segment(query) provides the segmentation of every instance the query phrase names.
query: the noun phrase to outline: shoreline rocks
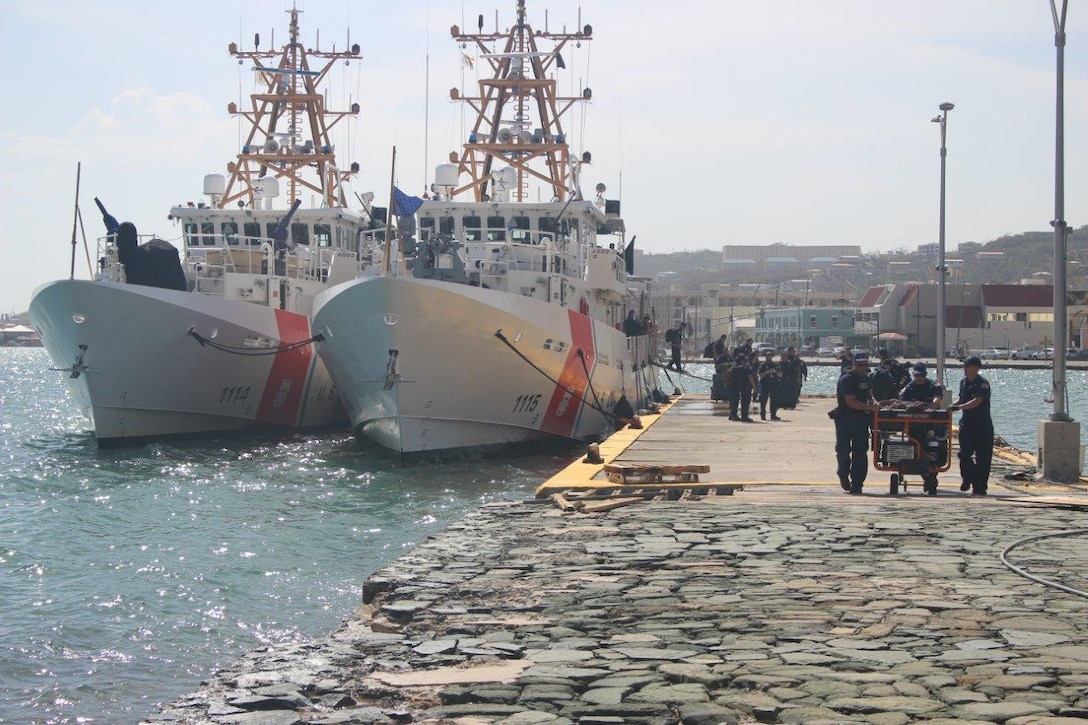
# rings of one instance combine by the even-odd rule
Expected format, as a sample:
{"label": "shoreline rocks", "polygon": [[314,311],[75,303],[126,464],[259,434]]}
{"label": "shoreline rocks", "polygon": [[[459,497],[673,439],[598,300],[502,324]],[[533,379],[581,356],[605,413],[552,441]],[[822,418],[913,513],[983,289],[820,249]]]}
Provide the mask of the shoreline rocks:
{"label": "shoreline rocks", "polygon": [[[751,491],[718,499],[638,504],[598,514],[569,514],[543,503],[503,503],[483,507],[369,577],[359,610],[325,638],[252,651],[193,692],[146,718],[145,722],[212,723],[389,723],[398,722],[605,723],[874,722],[1073,722],[1088,716],[1088,601],[1024,579],[1000,564],[999,553],[1014,538],[1077,526],[1078,512],[1055,508],[1023,508],[991,500],[845,497],[814,487],[798,495]],[[1018,563],[1043,576],[1084,583],[1085,539],[1061,539],[1018,550]]]}

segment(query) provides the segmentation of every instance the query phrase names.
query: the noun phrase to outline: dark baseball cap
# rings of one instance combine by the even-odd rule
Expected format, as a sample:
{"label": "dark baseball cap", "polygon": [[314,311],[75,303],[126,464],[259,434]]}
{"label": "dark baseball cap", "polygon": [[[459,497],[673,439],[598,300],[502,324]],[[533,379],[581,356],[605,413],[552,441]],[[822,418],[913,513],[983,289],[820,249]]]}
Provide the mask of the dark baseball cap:
{"label": "dark baseball cap", "polygon": [[963,363],[964,367],[974,366],[982,368],[982,362],[981,358],[975,355],[973,355],[966,358]]}
{"label": "dark baseball cap", "polygon": [[854,355],[853,359],[855,363],[863,363],[868,364],[869,359],[868,354],[859,352]]}
{"label": "dark baseball cap", "polygon": [[917,374],[926,375],[927,371],[927,367],[924,363],[920,362],[916,362],[912,367],[912,373]]}

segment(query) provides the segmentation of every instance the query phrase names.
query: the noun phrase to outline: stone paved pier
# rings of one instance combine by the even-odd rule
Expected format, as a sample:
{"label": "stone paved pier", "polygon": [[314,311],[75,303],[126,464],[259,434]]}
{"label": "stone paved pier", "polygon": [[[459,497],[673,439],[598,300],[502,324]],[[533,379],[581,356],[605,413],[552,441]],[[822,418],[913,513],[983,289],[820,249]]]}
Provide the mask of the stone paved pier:
{"label": "stone paved pier", "polygon": [[[1013,491],[992,481],[990,498],[970,497],[947,483],[938,497],[887,495],[886,477],[858,498],[839,490],[826,446],[828,400],[807,400],[772,429],[797,440],[789,445],[751,437],[773,425],[739,424],[714,415],[709,400],[682,401],[640,434],[624,431],[601,447],[606,456],[663,463],[668,456],[712,465],[708,479],[744,482],[744,489],[732,495],[641,502],[598,513],[565,512],[546,499],[485,506],[368,578],[363,605],[336,632],[306,643],[255,650],[149,720],[190,723],[381,723],[400,722],[525,723],[904,723],[908,722],[1071,723],[1088,719],[1088,599],[1037,583],[1011,571],[1000,561],[1004,548],[1022,537],[1084,529],[1088,495],[1066,487],[1059,507],[1036,495],[1032,506],[1013,499],[1053,491],[1019,482]],[[1080,534],[1025,543],[1006,557],[1029,574],[1088,590],[1088,537]],[[560,474],[554,488],[599,475],[597,467],[579,462]],[[685,418],[690,434],[676,441],[672,423]]]}

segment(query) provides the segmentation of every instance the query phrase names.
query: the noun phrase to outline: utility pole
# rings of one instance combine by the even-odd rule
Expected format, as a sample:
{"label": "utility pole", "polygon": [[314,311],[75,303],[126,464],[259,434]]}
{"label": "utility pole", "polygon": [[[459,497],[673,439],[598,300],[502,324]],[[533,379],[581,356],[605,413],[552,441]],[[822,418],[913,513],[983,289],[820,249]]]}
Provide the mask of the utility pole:
{"label": "utility pole", "polygon": [[1055,0],[1050,0],[1055,33],[1056,63],[1055,160],[1054,218],[1051,223],[1055,232],[1053,261],[1054,351],[1052,382],[1053,411],[1047,420],[1038,421],[1040,465],[1045,479],[1059,482],[1072,483],[1079,479],[1081,465],[1080,448],[1080,425],[1072,420],[1067,409],[1066,355],[1067,335],[1066,278],[1068,225],[1064,217],[1064,51],[1066,43],[1065,28],[1068,0],[1061,0],[1060,13]]}

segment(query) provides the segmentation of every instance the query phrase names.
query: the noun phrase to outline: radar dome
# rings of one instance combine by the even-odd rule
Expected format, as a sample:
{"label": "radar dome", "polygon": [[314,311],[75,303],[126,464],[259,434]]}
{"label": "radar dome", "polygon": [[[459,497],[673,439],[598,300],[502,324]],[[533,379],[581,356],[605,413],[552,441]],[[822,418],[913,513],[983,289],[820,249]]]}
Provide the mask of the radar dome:
{"label": "radar dome", "polygon": [[203,191],[204,195],[213,196],[221,196],[225,194],[226,184],[225,178],[222,174],[215,173],[204,175],[203,186]]}
{"label": "radar dome", "polygon": [[439,186],[454,187],[458,185],[459,174],[457,164],[441,164],[436,167],[435,172],[435,185]]}

